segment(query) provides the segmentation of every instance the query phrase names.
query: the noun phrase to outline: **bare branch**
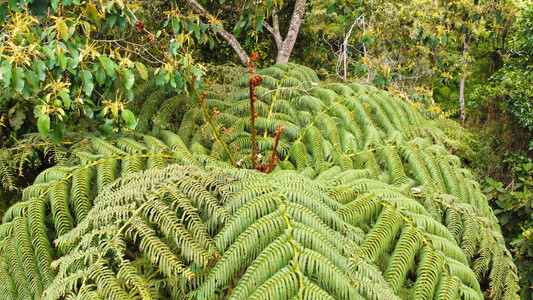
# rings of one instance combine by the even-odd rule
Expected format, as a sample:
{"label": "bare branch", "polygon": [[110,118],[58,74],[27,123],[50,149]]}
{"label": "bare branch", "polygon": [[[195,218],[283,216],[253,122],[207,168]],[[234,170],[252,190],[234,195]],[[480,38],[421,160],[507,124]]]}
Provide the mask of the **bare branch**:
{"label": "bare branch", "polygon": [[[222,26],[218,25],[210,24],[216,26],[217,26],[217,32],[223,39],[227,41],[234,50],[239,58],[243,66],[248,66],[249,62],[249,58],[245,51],[237,40],[235,36],[226,31]],[[195,0],[184,0],[184,3],[197,14],[205,16],[210,20],[215,18],[206,10]]]}

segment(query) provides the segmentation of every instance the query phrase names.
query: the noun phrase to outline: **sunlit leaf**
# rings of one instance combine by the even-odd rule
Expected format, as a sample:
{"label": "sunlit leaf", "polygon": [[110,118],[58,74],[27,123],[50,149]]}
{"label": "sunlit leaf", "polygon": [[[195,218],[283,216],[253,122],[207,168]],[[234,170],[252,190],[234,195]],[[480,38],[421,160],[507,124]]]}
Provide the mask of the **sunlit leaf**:
{"label": "sunlit leaf", "polygon": [[24,87],[25,83],[24,78],[25,80],[25,74],[23,69],[19,67],[13,69],[11,75],[12,82],[14,90],[18,92],[21,92]]}
{"label": "sunlit leaf", "polygon": [[121,115],[125,122],[127,127],[130,129],[135,129],[136,125],[137,127],[137,122],[135,117],[133,113],[129,110],[127,109],[123,109]]}
{"label": "sunlit leaf", "polygon": [[136,68],[139,73],[140,77],[144,80],[148,80],[148,72],[144,64],[140,63],[141,62],[136,62],[135,64]]}
{"label": "sunlit leaf", "polygon": [[50,119],[49,115],[45,114],[44,114],[40,116],[37,123],[39,133],[40,133],[42,137],[48,137],[50,129]]}
{"label": "sunlit leaf", "polygon": [[90,96],[93,90],[94,86],[93,77],[90,71],[86,70],[83,70],[80,75],[83,83],[83,89],[87,96]]}
{"label": "sunlit leaf", "polygon": [[123,72],[124,80],[124,84],[125,88],[129,90],[130,89],[132,88],[135,81],[135,78],[132,72],[128,69],[124,69]]}
{"label": "sunlit leaf", "polygon": [[107,75],[111,77],[115,77],[115,72],[114,65],[115,65],[106,55],[103,55],[99,56],[99,59],[102,64],[105,71]]}

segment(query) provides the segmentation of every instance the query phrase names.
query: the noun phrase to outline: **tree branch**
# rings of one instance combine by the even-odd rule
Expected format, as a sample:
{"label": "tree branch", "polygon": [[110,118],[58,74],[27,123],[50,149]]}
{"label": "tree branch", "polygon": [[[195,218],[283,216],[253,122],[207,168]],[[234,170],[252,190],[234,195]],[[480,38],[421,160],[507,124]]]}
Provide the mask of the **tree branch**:
{"label": "tree branch", "polygon": [[[239,58],[241,65],[248,66],[249,62],[249,58],[245,51],[237,40],[235,36],[228,32],[219,25],[214,25],[217,26],[217,32],[223,39],[227,41],[234,50]],[[206,10],[195,0],[183,0],[184,3],[197,14],[205,16],[209,19],[214,19],[214,17]]]}

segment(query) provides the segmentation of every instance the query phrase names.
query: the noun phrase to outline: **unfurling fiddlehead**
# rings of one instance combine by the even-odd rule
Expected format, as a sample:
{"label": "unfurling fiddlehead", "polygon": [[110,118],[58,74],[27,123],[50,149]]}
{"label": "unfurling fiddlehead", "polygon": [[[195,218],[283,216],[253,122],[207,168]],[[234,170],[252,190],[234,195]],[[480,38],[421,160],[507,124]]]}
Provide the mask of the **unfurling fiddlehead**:
{"label": "unfurling fiddlehead", "polygon": [[280,124],[278,128],[275,132],[275,139],[274,144],[269,163],[268,164],[265,173],[269,173],[274,169],[276,164],[278,163],[279,159],[276,153],[277,148],[279,144],[279,140],[284,129],[284,125]]}
{"label": "unfurling fiddlehead", "polygon": [[262,81],[262,77],[258,75],[255,75],[250,78],[249,84],[250,94],[250,107],[251,115],[250,119],[251,127],[251,132],[252,152],[251,156],[252,164],[252,169],[256,169],[256,161],[257,157],[256,152],[257,152],[256,137],[257,130],[255,128],[255,119],[257,116],[257,112],[255,111],[254,104],[257,100],[257,97],[255,93],[255,88],[260,85]]}

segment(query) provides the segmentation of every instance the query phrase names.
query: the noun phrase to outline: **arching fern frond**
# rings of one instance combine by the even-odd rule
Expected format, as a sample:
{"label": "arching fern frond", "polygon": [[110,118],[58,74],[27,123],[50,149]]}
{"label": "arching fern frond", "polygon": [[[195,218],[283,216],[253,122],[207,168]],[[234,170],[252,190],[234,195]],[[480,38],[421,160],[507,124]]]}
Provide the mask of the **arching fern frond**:
{"label": "arching fern frond", "polygon": [[232,167],[219,143],[212,140],[213,129],[205,125],[201,110],[188,107],[188,99],[147,87],[139,96],[148,99],[132,102],[149,134],[136,133],[106,140],[90,138],[73,145],[63,164],[46,170],[23,193],[23,199],[6,212],[0,232],[0,293],[4,298],[85,299],[398,299],[482,299],[489,296],[495,299],[517,299],[516,269],[505,246],[495,217],[472,177],[446,149],[451,140],[407,104],[376,88],[357,84],[320,86],[316,74],[308,68],[292,64],[280,64],[260,71],[265,83],[257,89],[258,151],[265,163],[271,155],[274,131],[281,124],[286,125],[276,150],[280,161],[270,175],[249,169],[251,148],[248,103],[248,75],[236,81],[228,95],[207,94],[206,107],[219,110],[216,123],[244,170]]}

